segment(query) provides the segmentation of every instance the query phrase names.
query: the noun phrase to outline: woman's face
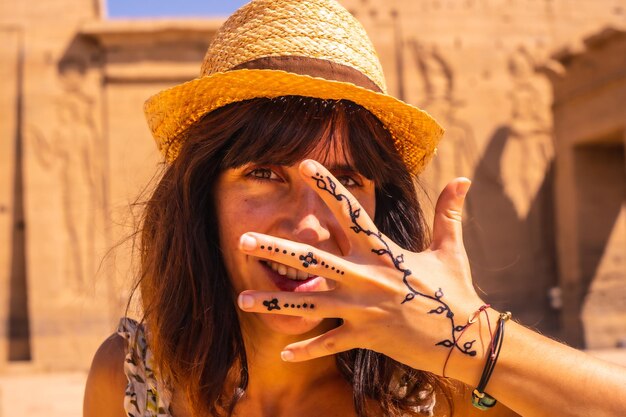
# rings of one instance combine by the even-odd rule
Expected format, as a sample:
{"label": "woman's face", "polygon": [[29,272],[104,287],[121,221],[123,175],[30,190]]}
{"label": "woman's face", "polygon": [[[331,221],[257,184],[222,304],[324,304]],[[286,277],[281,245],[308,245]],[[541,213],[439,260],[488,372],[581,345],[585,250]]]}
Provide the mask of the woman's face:
{"label": "woman's face", "polygon": [[[304,182],[299,174],[298,163],[290,166],[250,164],[223,172],[218,180],[215,195],[221,245],[224,261],[236,294],[248,289],[271,291],[328,291],[334,288],[335,283],[331,280],[315,276],[310,277],[290,267],[244,254],[238,250],[240,236],[247,232],[257,232],[310,245],[336,255],[348,254],[351,244],[337,221],[317,193]],[[350,190],[373,219],[375,208],[375,187],[373,182],[349,168],[343,152],[339,150],[328,157],[322,157],[318,151],[309,158],[326,160],[325,164],[340,182]],[[276,332],[293,335],[310,332],[324,320],[282,315],[239,313],[244,326],[250,324],[258,328],[262,324]]]}

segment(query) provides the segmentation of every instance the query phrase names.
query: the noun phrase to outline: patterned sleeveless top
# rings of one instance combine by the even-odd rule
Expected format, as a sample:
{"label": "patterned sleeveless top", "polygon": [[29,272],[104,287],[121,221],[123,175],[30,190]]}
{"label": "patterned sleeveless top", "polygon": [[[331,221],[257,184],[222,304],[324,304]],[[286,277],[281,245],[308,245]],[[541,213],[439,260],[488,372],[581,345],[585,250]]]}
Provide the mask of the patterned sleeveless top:
{"label": "patterned sleeveless top", "polygon": [[126,353],[124,367],[124,371],[128,380],[128,384],[125,391],[124,408],[128,417],[171,417],[170,404],[172,396],[170,390],[154,375],[152,354],[147,345],[145,327],[134,320],[129,318],[121,318],[116,332],[126,340]]}
{"label": "patterned sleeveless top", "polygon": [[[124,407],[128,417],[172,417],[170,407],[172,396],[170,389],[154,375],[152,353],[147,345],[146,336],[147,331],[143,325],[130,318],[121,318],[116,332],[126,340],[126,353],[124,367],[124,371],[128,380],[128,384],[125,392]],[[427,416],[433,416],[434,407],[436,402],[434,394],[429,404],[414,407],[414,411]],[[419,392],[420,399],[425,399],[426,391]]]}

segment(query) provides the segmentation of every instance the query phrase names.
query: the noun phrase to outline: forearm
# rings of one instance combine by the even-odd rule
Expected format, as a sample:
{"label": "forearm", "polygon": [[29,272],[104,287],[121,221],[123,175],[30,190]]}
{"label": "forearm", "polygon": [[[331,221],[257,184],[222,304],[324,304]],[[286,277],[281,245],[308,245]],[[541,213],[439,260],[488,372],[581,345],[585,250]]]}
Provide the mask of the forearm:
{"label": "forearm", "polygon": [[[506,325],[505,337],[500,355],[492,376],[485,391],[501,402],[525,417],[542,416],[592,416],[596,417],[626,415],[626,368],[610,364],[538,334],[511,320]],[[479,356],[470,359],[457,357],[451,369],[453,376],[471,386],[477,386],[485,361],[486,348],[481,356],[479,348]],[[488,349],[489,339],[489,332],[483,320],[480,327],[480,338]],[[490,314],[492,326],[496,325],[497,315],[493,310]]]}

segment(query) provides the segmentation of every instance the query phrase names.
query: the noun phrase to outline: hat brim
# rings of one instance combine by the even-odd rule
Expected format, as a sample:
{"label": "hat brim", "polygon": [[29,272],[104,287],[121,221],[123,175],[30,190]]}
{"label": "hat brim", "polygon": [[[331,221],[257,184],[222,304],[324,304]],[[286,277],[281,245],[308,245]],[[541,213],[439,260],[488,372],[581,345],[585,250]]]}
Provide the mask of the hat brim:
{"label": "hat brim", "polygon": [[429,114],[422,110],[386,94],[380,93],[346,82],[330,80],[278,70],[262,69],[239,69],[198,78],[162,91],[149,98],[144,105],[144,110],[151,132],[167,162],[171,163],[179,153],[187,128],[209,112],[231,103],[256,98],[272,98],[282,96],[294,95],[325,99],[347,99],[368,110],[381,121],[393,138],[395,146],[410,172],[418,175],[431,159],[444,130]]}

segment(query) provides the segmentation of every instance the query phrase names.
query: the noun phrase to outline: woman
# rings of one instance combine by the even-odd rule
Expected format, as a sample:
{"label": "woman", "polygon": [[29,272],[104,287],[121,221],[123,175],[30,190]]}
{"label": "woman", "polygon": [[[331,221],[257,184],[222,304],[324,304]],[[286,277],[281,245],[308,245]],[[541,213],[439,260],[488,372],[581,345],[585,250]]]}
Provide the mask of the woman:
{"label": "woman", "polygon": [[433,155],[442,130],[429,115],[386,94],[379,62],[361,26],[334,1],[258,0],[243,7],[225,23],[207,53],[200,78],[157,94],[146,103],[149,124],[168,165],[146,207],[141,233],[141,274],[139,278],[144,316],[141,324],[123,318],[117,333],[106,340],[95,355],[85,393],[85,416],[164,415],[176,416],[361,416],[448,415],[480,415],[482,409],[492,408],[491,415],[525,415],[618,415],[626,409],[626,372],[536,334],[490,308],[476,294],[462,240],[461,213],[470,182],[462,177],[450,182],[438,199],[431,239],[417,200],[414,179]]}

